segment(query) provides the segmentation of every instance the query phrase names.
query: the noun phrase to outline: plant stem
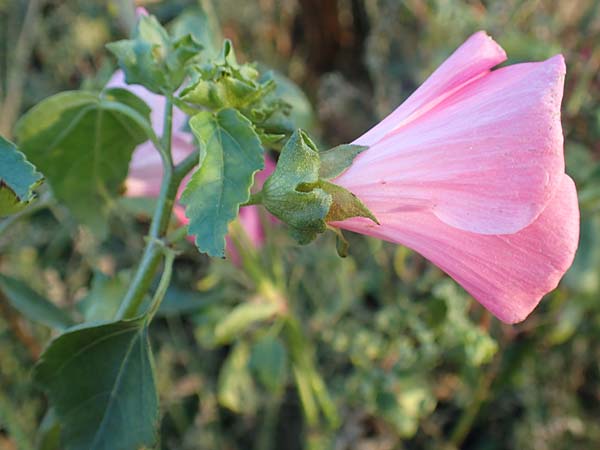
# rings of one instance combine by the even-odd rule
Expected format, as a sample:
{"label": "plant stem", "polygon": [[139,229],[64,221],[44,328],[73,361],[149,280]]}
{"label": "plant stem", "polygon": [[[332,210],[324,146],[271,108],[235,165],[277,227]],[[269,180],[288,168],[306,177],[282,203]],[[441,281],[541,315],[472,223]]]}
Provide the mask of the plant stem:
{"label": "plant stem", "polygon": [[135,317],[138,309],[143,300],[146,293],[151,283],[157,268],[158,268],[162,251],[156,241],[152,240],[146,246],[141,260],[133,279],[116,315],[116,319],[123,319]]}
{"label": "plant stem", "polygon": [[173,164],[171,152],[172,132],[173,101],[172,96],[170,95],[166,97],[165,110],[165,114],[163,123],[162,138],[162,148],[165,151],[161,151],[161,155],[163,158],[163,166],[168,166],[172,168]]}
{"label": "plant stem", "polygon": [[459,419],[450,436],[450,443],[453,448],[460,449],[462,445],[470,432],[477,418],[482,405],[486,402],[490,395],[492,384],[498,374],[501,357],[497,355],[486,372],[480,375],[472,400],[468,406],[463,411]]}
{"label": "plant stem", "polygon": [[173,264],[176,254],[174,250],[164,247],[165,260],[164,267],[159,284],[154,295],[146,320],[147,323],[150,323],[158,310],[167,291],[171,280]]}
{"label": "plant stem", "polygon": [[197,165],[199,161],[200,151],[196,149],[183,160],[174,168],[174,173],[175,177],[181,180],[191,171],[193,167]]}
{"label": "plant stem", "polygon": [[252,193],[249,199],[246,203],[240,205],[240,207],[262,204],[262,190],[258,192],[253,194]]}
{"label": "plant stem", "polygon": [[[164,252],[164,243],[160,240],[165,233],[168,226],[177,191],[182,179],[193,166],[193,161],[188,158],[176,167],[173,167],[171,152],[171,137],[173,105],[171,99],[167,98],[162,140],[159,151],[163,162],[163,177],[156,208],[151,223],[146,246],[139,265],[127,292],[116,315],[116,319],[133,318],[138,314],[138,310],[151,284],[160,262],[161,256]],[[182,166],[185,161],[186,165]]]}
{"label": "plant stem", "polygon": [[188,227],[186,226],[182,226],[167,234],[165,238],[164,237],[164,242],[168,245],[172,245],[177,243],[185,238],[188,234]]}

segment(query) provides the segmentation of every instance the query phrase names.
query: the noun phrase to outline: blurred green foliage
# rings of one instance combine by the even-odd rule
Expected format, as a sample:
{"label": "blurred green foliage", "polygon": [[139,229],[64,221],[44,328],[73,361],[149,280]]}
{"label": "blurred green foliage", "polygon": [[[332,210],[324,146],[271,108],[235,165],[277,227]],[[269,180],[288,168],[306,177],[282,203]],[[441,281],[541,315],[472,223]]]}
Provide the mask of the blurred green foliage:
{"label": "blurred green foliage", "polygon": [[[267,245],[258,253],[235,231],[241,264],[208,260],[187,243],[175,264],[174,282],[152,331],[162,412],[160,449],[328,449],[343,450],[398,449],[594,449],[600,447],[600,238],[600,3],[593,0],[553,1],[345,0],[316,2],[319,16],[333,18],[326,34],[334,43],[313,44],[311,23],[317,21],[309,0],[207,1],[141,1],[165,23],[201,5],[207,13],[206,24],[234,41],[241,60],[256,59],[290,77],[306,91],[314,106],[314,118],[303,100],[297,102],[302,121],[322,143],[336,145],[356,137],[402,101],[457,46],[473,32],[484,28],[508,51],[509,63],[542,59],[562,51],[568,63],[563,115],[567,169],[578,185],[582,210],[581,244],[575,263],[561,284],[522,325],[502,326],[441,272],[408,249],[352,235],[350,257],[342,259],[336,255],[334,237],[326,235],[308,247],[297,247],[278,226],[264,220],[269,229]],[[140,204],[113,212],[110,237],[101,242],[74,222],[61,207],[51,204],[0,233],[0,273],[21,280],[75,317],[100,314],[89,309],[90,297],[120,292],[139,256],[146,225]],[[18,104],[19,113],[53,93],[70,88],[102,86],[116,65],[104,48],[106,42],[127,37],[132,15],[123,1],[40,1],[30,55],[22,69],[23,89]],[[55,449],[52,419],[42,395],[31,385],[30,368],[52,332],[42,323],[19,316],[15,300],[2,296],[0,300],[0,449]],[[30,1],[0,1],[0,99],[5,100],[23,21]],[[204,43],[212,37],[199,34]]]}

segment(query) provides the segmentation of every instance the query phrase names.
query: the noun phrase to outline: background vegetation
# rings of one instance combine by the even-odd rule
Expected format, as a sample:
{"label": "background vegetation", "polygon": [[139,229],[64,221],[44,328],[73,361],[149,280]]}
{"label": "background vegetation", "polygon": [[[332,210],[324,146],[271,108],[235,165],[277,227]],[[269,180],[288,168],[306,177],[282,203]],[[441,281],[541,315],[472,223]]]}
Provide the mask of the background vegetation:
{"label": "background vegetation", "polygon": [[[508,51],[509,63],[543,59],[562,51],[568,65],[563,112],[567,169],[578,185],[582,212],[581,243],[576,262],[561,284],[524,323],[510,328],[496,321],[438,269],[407,249],[352,235],[350,257],[339,259],[331,235],[299,249],[278,226],[272,224],[266,248],[256,253],[241,238],[242,267],[228,261],[210,261],[190,246],[176,261],[174,286],[152,332],[162,409],[160,449],[330,449],[341,450],[444,449],[594,449],[600,447],[600,183],[600,3],[593,0],[551,1],[349,0],[139,1],[166,24],[182,14],[203,9],[207,29],[233,39],[240,60],[256,60],[285,74],[304,90],[309,100],[295,90],[296,111],[309,131],[324,143],[333,145],[354,139],[409,95],[446,56],[473,32],[484,28]],[[126,2],[91,0],[0,0],[0,133],[9,137],[17,115],[52,93],[81,86],[100,88],[116,67],[103,44],[126,36],[134,18]],[[0,221],[0,274],[21,278],[55,304],[85,316],[89,297],[118,298],[141,251],[146,224],[144,201],[116,205],[109,238],[101,242],[73,222],[66,211],[52,203],[9,227]],[[56,449],[57,429],[42,394],[31,385],[30,370],[51,332],[46,312],[28,310],[4,292],[0,297],[0,449]],[[294,327],[283,328],[277,318],[250,318],[243,305],[274,297],[292,313]]]}

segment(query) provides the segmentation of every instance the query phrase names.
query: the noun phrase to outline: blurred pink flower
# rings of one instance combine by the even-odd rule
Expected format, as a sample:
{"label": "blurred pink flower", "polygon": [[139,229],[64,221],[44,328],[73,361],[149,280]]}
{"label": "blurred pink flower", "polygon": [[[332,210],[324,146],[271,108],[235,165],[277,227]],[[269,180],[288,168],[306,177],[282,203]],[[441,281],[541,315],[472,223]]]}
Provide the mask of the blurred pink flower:
{"label": "blurred pink flower", "polygon": [[[125,185],[126,189],[125,195],[131,197],[158,197],[163,173],[161,158],[151,142],[147,141],[136,148],[132,156]],[[140,85],[126,85],[123,71],[116,71],[107,84],[107,87],[128,89],[146,102],[151,109],[151,119],[154,130],[160,137],[163,129],[163,120],[165,101],[164,97],[150,92]],[[186,114],[174,107],[173,116],[172,151],[174,163],[179,163],[194,150],[192,134],[184,131],[187,121]],[[254,246],[259,247],[264,243],[264,231],[261,222],[259,208],[255,206],[240,208],[239,220],[250,241]],[[261,188],[264,181],[273,171],[275,164],[268,156],[265,161],[265,169],[256,175],[257,186]],[[188,223],[183,206],[177,203],[174,207],[174,214],[183,226]],[[184,179],[177,196],[179,198],[191,174]],[[229,239],[228,248],[232,257],[236,258]]]}
{"label": "blurred pink flower", "polygon": [[483,32],[477,32],[457,49],[405,102],[377,125],[353,143],[369,146],[335,182],[357,195],[379,219],[381,226],[362,218],[353,218],[334,224],[339,227],[408,246],[428,258],[451,276],[501,321],[512,323],[524,320],[545,294],[554,289],[573,261],[579,234],[579,211],[574,183],[564,172],[563,140],[560,116],[565,70],[564,59],[560,54],[542,62],[518,64],[490,71],[507,58],[504,50]]}

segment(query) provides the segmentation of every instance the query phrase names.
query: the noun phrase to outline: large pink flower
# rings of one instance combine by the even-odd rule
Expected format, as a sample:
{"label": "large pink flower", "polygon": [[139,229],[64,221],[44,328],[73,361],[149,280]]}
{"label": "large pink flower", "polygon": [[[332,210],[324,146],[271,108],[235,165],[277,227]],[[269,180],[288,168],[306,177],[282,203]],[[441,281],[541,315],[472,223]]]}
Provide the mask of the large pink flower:
{"label": "large pink flower", "polygon": [[[125,183],[126,187],[125,195],[131,197],[158,197],[163,173],[161,158],[151,142],[147,141],[136,148],[132,156],[129,168],[128,176]],[[154,130],[160,137],[162,133],[165,102],[165,98],[149,91],[139,85],[129,85],[125,83],[125,78],[122,71],[118,71],[113,74],[106,87],[116,87],[128,89],[146,102],[151,109],[151,119]],[[180,162],[194,150],[192,135],[184,130],[187,120],[185,114],[175,107],[173,113],[172,154],[175,163]],[[239,220],[251,243],[258,248],[264,243],[264,232],[261,221],[259,208],[254,205],[240,209]],[[265,169],[257,174],[256,179],[259,188],[274,169],[274,162],[268,157],[265,162]],[[174,213],[180,223],[186,225],[189,221],[185,215],[184,208],[177,203],[174,207]],[[179,198],[191,174],[182,183],[176,199]]]}
{"label": "large pink flower", "polygon": [[563,140],[560,115],[565,69],[564,58],[560,54],[542,62],[517,64],[491,71],[493,67],[507,59],[504,50],[482,31],[473,35],[446,60],[415,93],[385,119],[353,143],[369,146],[335,182],[357,195],[379,219],[381,226],[360,217],[338,222],[336,226],[408,246],[425,256],[454,278],[473,296],[502,321],[512,323],[524,320],[545,294],[555,288],[574,258],[579,235],[579,213],[574,183],[564,172]]}

